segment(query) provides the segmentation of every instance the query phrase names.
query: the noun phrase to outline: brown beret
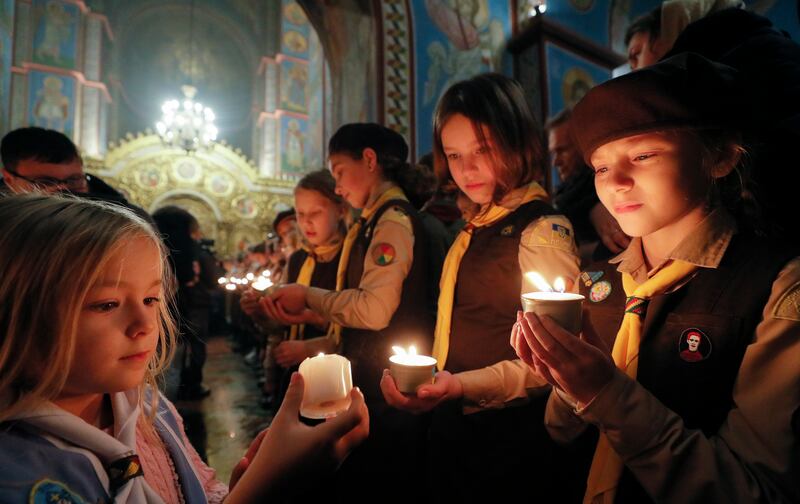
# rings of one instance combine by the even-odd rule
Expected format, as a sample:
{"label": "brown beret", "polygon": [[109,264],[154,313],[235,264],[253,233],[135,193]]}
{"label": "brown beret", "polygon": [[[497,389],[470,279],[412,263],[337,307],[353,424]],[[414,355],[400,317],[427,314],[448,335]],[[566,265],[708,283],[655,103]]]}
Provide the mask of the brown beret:
{"label": "brown beret", "polygon": [[745,115],[743,110],[746,99],[739,88],[734,69],[708,60],[694,53],[684,53],[608,81],[591,89],[574,108],[570,122],[571,132],[587,164],[591,155],[598,147],[615,140],[643,133],[668,129],[688,127],[697,128],[738,128]]}

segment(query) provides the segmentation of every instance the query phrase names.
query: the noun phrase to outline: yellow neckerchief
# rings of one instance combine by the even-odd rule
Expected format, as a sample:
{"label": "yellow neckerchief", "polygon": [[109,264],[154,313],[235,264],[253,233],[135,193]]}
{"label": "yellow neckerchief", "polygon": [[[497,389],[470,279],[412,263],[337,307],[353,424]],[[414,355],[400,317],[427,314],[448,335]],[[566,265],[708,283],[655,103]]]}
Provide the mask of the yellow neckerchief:
{"label": "yellow neckerchief", "polygon": [[[440,291],[432,356],[437,359],[437,365],[440,370],[444,369],[449,349],[449,344],[455,288],[456,282],[461,261],[469,246],[474,228],[491,225],[512,213],[518,207],[511,209],[491,203],[486,210],[481,212],[468,223],[458,235],[449,250],[444,262],[440,282]],[[538,183],[533,182],[526,186],[515,189],[509,194],[510,198],[522,196],[521,205],[537,199],[548,199],[547,193]]]}
{"label": "yellow neckerchief", "polygon": [[[335,253],[341,248],[343,243],[339,236],[333,243],[314,247],[305,244],[301,247],[307,252],[307,256],[300,269],[296,281],[299,285],[309,286],[313,275],[318,258],[327,257],[335,257]],[[289,340],[304,339],[304,332],[305,324],[293,324],[290,328]]]}
{"label": "yellow neckerchief", "polygon": [[[368,221],[371,216],[387,202],[391,200],[401,200],[408,201],[402,190],[396,186],[391,186],[377,198],[373,204],[363,209],[360,218],[352,225],[348,231],[342,246],[342,250],[337,270],[336,291],[341,291],[344,287],[351,250],[356,240],[363,225]],[[332,337],[336,345],[339,345],[341,338],[341,325],[333,322],[329,325],[328,337]]]}
{"label": "yellow neckerchief", "polygon": [[[642,335],[643,321],[649,301],[652,297],[663,294],[696,271],[700,267],[687,261],[674,260],[669,264],[639,286],[629,273],[622,273],[623,288],[627,297],[624,316],[612,350],[612,356],[616,366],[634,380],[637,375],[639,349]],[[611,446],[606,436],[601,432],[597,445],[587,482],[587,488],[584,498],[584,504],[610,504],[614,502],[617,486],[624,464]]]}

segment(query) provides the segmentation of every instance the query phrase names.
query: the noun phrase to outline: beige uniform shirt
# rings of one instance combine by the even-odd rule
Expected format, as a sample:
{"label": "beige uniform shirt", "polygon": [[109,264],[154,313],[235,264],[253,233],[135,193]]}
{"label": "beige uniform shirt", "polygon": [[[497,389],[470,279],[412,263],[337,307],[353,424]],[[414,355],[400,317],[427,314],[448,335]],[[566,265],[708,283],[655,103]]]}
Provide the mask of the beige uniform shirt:
{"label": "beige uniform shirt", "polygon": [[[402,292],[402,285],[412,266],[414,241],[413,228],[409,216],[400,208],[390,208],[381,215],[374,228],[370,244],[364,259],[364,269],[358,288],[333,291],[312,287],[308,289],[307,302],[308,307],[328,320],[346,327],[374,330],[380,330],[387,327],[399,305]],[[395,251],[391,262],[382,265],[377,261],[375,247],[388,245]],[[373,191],[365,208],[372,208],[379,197],[394,185],[386,181]]]}
{"label": "beige uniform shirt", "polygon": [[[579,434],[589,422],[596,425],[607,435],[612,446],[647,491],[659,502],[692,502],[701,490],[713,502],[800,502],[800,307],[800,258],[795,258],[782,269],[775,280],[761,320],[745,353],[733,391],[734,406],[716,435],[706,438],[701,431],[686,429],[681,419],[638,383],[619,371],[598,396],[579,411],[563,392],[549,396],[545,421],[549,432],[556,440],[569,441]],[[669,257],[712,268],[717,268],[735,230],[730,218],[718,211],[710,216]],[[629,273],[638,279],[653,275],[660,267],[647,271],[642,254],[641,241],[634,239],[626,251],[616,258],[619,271]]]}
{"label": "beige uniform shirt", "polygon": [[[542,217],[532,222],[523,230],[520,242],[518,259],[522,274],[520,290],[521,294],[537,290],[525,277],[525,272],[534,271],[540,273],[551,285],[558,276],[563,278],[568,284],[579,276],[579,260],[571,223],[566,217],[559,215],[551,215]],[[490,367],[463,372],[456,375],[463,385],[463,393],[464,413],[471,413],[484,408],[501,408],[510,403],[525,402],[529,396],[546,393],[551,386],[534,374],[527,372],[527,366],[519,360],[513,361],[502,361]],[[521,204],[521,199],[508,199],[500,203],[509,208],[516,208]]]}

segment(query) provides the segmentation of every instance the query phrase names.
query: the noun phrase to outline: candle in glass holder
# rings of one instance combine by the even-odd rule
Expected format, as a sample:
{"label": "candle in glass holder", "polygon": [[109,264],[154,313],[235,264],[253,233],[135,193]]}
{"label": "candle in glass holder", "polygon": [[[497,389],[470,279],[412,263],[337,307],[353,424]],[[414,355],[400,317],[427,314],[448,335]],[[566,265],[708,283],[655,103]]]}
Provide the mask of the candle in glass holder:
{"label": "candle in glass holder", "polygon": [[434,382],[435,367],[437,362],[433,357],[421,355],[417,355],[415,347],[411,345],[407,353],[402,347],[394,346],[393,348],[395,355],[390,356],[390,372],[400,392],[408,394],[416,394],[417,387]]}
{"label": "candle in glass holder", "polygon": [[564,292],[565,284],[562,278],[558,277],[554,283],[554,288],[549,285],[539,273],[530,272],[525,275],[541,291],[525,293],[521,296],[523,311],[535,313],[539,316],[548,315],[562,327],[573,334],[580,334],[582,326],[582,308],[584,296],[577,294]]}
{"label": "candle in glass holder", "polygon": [[312,419],[320,419],[332,417],[349,408],[351,402],[350,395],[352,384],[351,366],[349,360],[341,355],[321,353],[314,357],[305,359],[299,366],[299,373],[304,377],[304,395],[300,410],[300,414],[304,417]]}

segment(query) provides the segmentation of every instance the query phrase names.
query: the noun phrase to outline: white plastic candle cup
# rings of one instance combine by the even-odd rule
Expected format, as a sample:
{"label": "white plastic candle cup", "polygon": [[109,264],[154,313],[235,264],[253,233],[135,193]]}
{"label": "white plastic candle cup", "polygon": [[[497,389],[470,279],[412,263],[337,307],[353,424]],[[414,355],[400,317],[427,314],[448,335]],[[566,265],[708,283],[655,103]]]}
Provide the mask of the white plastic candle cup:
{"label": "white plastic candle cup", "polygon": [[582,308],[584,296],[572,293],[554,292],[530,292],[522,295],[521,299],[524,312],[532,312],[540,316],[547,315],[557,322],[560,326],[572,333],[577,335],[581,332],[582,324]]}
{"label": "white plastic candle cup", "polygon": [[431,384],[434,380],[435,369],[437,361],[433,357],[421,355],[392,355],[390,358],[390,372],[394,380],[399,391],[405,394],[415,394],[418,387],[425,384]]}
{"label": "white plastic candle cup", "polygon": [[352,384],[351,366],[349,360],[342,356],[334,354],[321,354],[314,357],[305,359],[299,366],[299,373],[304,377],[304,395],[300,410],[300,414],[304,417],[312,419],[320,419],[332,417],[349,408],[351,400],[350,395]]}

